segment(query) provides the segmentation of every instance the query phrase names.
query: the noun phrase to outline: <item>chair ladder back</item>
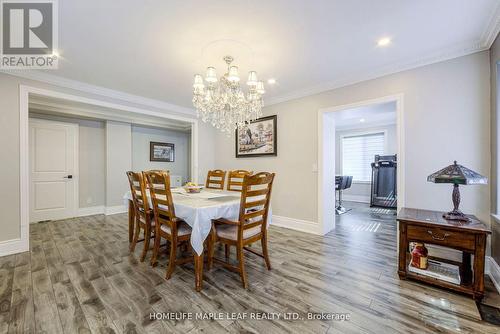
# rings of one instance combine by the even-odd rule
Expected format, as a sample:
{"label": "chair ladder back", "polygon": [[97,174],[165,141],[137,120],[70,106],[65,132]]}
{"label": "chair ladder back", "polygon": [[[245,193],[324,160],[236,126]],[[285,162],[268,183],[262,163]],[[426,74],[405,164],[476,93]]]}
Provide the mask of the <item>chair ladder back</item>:
{"label": "chair ladder back", "polygon": [[275,174],[273,173],[261,172],[254,175],[246,175],[244,178],[240,205],[239,222],[239,233],[242,238],[243,231],[260,225],[262,230],[267,229],[267,218],[269,209],[272,186]]}
{"label": "chair ladder back", "polygon": [[246,175],[251,175],[252,173],[251,171],[241,170],[236,170],[232,171],[229,171],[228,176],[227,190],[232,191],[237,191],[242,192],[243,180]]}
{"label": "chair ladder back", "polygon": [[142,173],[138,172],[138,173],[131,171],[126,172],[128,178],[134,206],[135,209],[138,214],[142,215],[149,212],[149,203],[147,199],[146,186],[144,178]]}
{"label": "chair ladder back", "polygon": [[163,171],[148,171],[144,172],[149,186],[153,210],[156,222],[167,225],[172,229],[173,227],[173,222],[176,217],[172,195],[170,188],[170,175]]}
{"label": "chair ladder back", "polygon": [[218,170],[210,170],[207,175],[206,184],[205,183],[205,188],[223,190],[225,181],[226,171]]}

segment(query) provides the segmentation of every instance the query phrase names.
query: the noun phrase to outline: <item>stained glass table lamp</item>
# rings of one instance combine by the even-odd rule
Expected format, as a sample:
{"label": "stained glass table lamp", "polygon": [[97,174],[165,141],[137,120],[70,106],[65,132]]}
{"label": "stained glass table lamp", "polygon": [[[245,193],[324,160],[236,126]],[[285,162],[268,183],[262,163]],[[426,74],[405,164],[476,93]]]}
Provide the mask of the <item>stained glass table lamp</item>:
{"label": "stained glass table lamp", "polygon": [[463,221],[469,221],[470,219],[459,209],[460,197],[459,185],[464,185],[487,184],[487,178],[461,165],[457,164],[457,161],[454,161],[454,164],[448,166],[428,176],[427,181],[435,183],[449,183],[453,184],[452,200],[454,205],[453,210],[442,215],[445,219]]}

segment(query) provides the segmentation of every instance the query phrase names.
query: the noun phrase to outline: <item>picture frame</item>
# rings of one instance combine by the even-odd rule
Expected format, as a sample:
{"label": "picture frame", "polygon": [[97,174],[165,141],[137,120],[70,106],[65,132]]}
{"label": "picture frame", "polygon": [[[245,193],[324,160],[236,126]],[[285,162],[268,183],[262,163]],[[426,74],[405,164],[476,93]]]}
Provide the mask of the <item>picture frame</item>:
{"label": "picture frame", "polygon": [[277,115],[271,115],[273,116],[262,117],[247,124],[241,131],[236,128],[235,137],[235,152],[236,158],[260,157],[267,156],[277,156]]}
{"label": "picture frame", "polygon": [[163,162],[175,162],[175,147],[173,143],[150,142],[150,161]]}

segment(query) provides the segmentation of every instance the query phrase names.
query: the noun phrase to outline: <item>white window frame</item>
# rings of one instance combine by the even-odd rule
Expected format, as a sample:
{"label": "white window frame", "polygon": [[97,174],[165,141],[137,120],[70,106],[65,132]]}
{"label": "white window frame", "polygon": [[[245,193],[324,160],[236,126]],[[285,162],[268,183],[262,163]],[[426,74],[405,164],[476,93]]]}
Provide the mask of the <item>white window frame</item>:
{"label": "white window frame", "polygon": [[[356,131],[341,134],[339,137],[340,154],[339,156],[340,170],[340,174],[343,175],[343,153],[344,155],[343,139],[347,137],[353,137],[380,134],[382,133],[384,136],[384,154],[387,154],[388,150],[388,140],[387,136],[388,132],[387,129],[383,129],[379,130]],[[371,181],[361,181],[353,179],[352,183],[359,184],[371,184]]]}

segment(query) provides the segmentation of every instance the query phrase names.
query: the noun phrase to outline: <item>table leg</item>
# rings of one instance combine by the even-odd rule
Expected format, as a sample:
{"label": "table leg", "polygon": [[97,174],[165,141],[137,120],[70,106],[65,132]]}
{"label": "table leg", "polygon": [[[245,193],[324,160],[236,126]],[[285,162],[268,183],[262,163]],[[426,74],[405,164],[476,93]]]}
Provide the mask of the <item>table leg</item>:
{"label": "table leg", "polygon": [[406,275],[407,265],[406,265],[408,245],[407,239],[406,224],[399,222],[399,241],[398,268],[398,274],[400,279],[406,279]]}
{"label": "table leg", "polygon": [[198,255],[195,251],[194,258],[195,279],[195,287],[197,292],[200,292],[202,288],[203,274],[203,252],[202,255]]}
{"label": "table leg", "polygon": [[480,235],[476,235],[476,247],[474,255],[473,271],[474,273],[474,283],[473,281],[474,287],[473,286],[474,293],[474,299],[480,302],[484,295],[484,277],[485,257],[486,237],[485,233]]}
{"label": "table leg", "polygon": [[132,200],[129,200],[128,211],[128,215],[129,223],[128,221],[129,227],[129,243],[131,243],[133,239],[135,223],[135,212],[133,202]]}
{"label": "table leg", "polygon": [[465,285],[469,285],[472,281],[471,259],[471,254],[467,252],[463,252],[462,255],[462,271],[461,276],[462,278],[461,283]]}

